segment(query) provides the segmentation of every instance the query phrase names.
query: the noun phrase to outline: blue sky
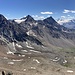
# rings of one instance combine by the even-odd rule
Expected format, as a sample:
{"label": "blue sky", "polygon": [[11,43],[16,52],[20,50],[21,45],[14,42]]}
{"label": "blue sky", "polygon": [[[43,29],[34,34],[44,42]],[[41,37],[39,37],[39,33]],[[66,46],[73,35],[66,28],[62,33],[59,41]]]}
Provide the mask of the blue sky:
{"label": "blue sky", "polygon": [[64,18],[74,18],[75,16],[75,0],[0,0],[0,13],[7,17],[8,19],[19,18],[24,17],[22,16],[30,15],[34,17],[36,19],[42,19],[49,16],[52,16],[56,19],[61,17]]}

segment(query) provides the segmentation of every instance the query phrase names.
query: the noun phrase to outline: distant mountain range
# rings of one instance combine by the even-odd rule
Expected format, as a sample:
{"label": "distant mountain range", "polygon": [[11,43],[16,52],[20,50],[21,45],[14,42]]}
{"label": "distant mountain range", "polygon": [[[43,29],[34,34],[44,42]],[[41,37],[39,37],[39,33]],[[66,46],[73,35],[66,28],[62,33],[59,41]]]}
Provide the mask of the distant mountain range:
{"label": "distant mountain range", "polygon": [[62,19],[58,19],[57,22],[62,25],[70,29],[75,29],[75,19],[69,20],[65,19],[67,20]]}

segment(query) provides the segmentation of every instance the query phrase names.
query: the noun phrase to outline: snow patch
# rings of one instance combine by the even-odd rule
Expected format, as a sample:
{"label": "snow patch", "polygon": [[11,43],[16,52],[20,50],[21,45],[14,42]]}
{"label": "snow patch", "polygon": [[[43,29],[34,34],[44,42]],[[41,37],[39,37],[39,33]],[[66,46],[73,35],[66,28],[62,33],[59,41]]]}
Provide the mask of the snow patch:
{"label": "snow patch", "polygon": [[26,69],[22,70],[25,71],[26,71]]}
{"label": "snow patch", "polygon": [[33,61],[35,61],[39,64],[40,63],[37,59],[33,59]]}
{"label": "snow patch", "polygon": [[7,54],[11,54],[14,55],[14,53],[10,51],[8,51]]}
{"label": "snow patch", "polygon": [[37,25],[39,23],[37,22],[34,24]]}
{"label": "snow patch", "polygon": [[8,45],[10,49],[13,49],[13,51],[16,51],[15,44],[14,42],[10,43]]}
{"label": "snow patch", "polygon": [[38,23],[36,22],[37,23],[33,22],[35,23],[30,23],[31,27],[32,25],[37,26]]}
{"label": "snow patch", "polygon": [[34,24],[30,23],[31,26]]}
{"label": "snow patch", "polygon": [[74,58],[75,60],[75,57]]}
{"label": "snow patch", "polygon": [[28,48],[35,49],[32,47],[27,45]]}
{"label": "snow patch", "polygon": [[4,57],[4,59],[9,59],[6,57]]}
{"label": "snow patch", "polygon": [[25,33],[27,33],[27,35],[30,35],[29,31]]}
{"label": "snow patch", "polygon": [[21,45],[17,44],[16,45],[17,47],[22,48],[23,48]]}
{"label": "snow patch", "polygon": [[47,48],[44,46],[42,46],[42,48]]}
{"label": "snow patch", "polygon": [[63,64],[64,62],[64,64],[67,63],[67,60],[64,60]]}
{"label": "snow patch", "polygon": [[14,21],[18,23],[18,24],[25,21],[27,19],[21,19],[23,20],[18,19],[14,20]]}
{"label": "snow patch", "polygon": [[60,60],[60,58],[56,57],[57,58],[53,59],[53,62],[56,62]]}
{"label": "snow patch", "polygon": [[17,55],[20,57],[21,55],[22,54]]}
{"label": "snow patch", "polygon": [[20,50],[24,52],[29,52],[26,50]]}
{"label": "snow patch", "polygon": [[13,43],[13,49],[16,50],[15,47],[15,43],[13,41],[12,45]]}
{"label": "snow patch", "polygon": [[62,29],[62,32],[64,32],[68,33],[69,32]]}
{"label": "snow patch", "polygon": [[25,57],[25,55],[22,55],[22,57]]}
{"label": "snow patch", "polygon": [[8,62],[8,64],[13,65],[15,63],[13,62]]}
{"label": "snow patch", "polygon": [[27,33],[26,31],[27,35],[31,35],[37,37],[33,31],[31,30],[30,29]]}
{"label": "snow patch", "polygon": [[34,47],[33,47],[29,44],[27,43],[29,42],[26,42],[26,46],[29,48],[34,49]]}
{"label": "snow patch", "polygon": [[21,57],[25,57],[25,55],[18,54],[20,55],[17,56]]}
{"label": "snow patch", "polygon": [[28,58],[30,58],[29,56]]}
{"label": "snow patch", "polygon": [[31,69],[37,69],[35,67],[31,67]]}
{"label": "snow patch", "polygon": [[45,28],[45,26],[42,27]]}
{"label": "snow patch", "polygon": [[16,61],[19,62],[24,60],[22,59],[16,60],[14,59],[11,61]]}
{"label": "snow patch", "polygon": [[68,73],[73,73],[73,71],[71,70],[67,70]]}
{"label": "snow patch", "polygon": [[42,53],[40,51],[30,50],[31,52]]}

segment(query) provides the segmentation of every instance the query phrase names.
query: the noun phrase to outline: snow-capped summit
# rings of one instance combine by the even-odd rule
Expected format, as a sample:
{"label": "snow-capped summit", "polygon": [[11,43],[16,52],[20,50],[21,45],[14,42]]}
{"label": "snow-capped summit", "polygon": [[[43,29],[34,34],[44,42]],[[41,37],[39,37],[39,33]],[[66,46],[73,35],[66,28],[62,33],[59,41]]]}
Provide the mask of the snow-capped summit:
{"label": "snow-capped summit", "polygon": [[26,21],[26,19],[28,18],[24,17],[20,19],[14,19],[16,20],[13,20],[19,24],[22,22]]}
{"label": "snow-capped summit", "polygon": [[27,15],[27,16],[20,19],[15,19],[14,21],[18,23],[19,25],[20,23],[25,21],[26,22],[34,22],[35,20],[29,15]]}

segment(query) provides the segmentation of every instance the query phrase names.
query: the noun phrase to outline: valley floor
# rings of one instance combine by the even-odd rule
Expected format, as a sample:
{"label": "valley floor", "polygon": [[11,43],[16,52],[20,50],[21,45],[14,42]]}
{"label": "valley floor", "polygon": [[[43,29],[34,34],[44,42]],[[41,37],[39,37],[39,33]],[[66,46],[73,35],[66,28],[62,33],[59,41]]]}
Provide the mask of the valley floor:
{"label": "valley floor", "polygon": [[[2,75],[1,72],[4,71],[5,71],[6,75],[8,73],[13,73],[13,75],[75,75],[75,69],[74,68],[70,68],[62,66],[58,63],[57,64],[56,60],[52,61],[53,60],[49,58],[43,53],[38,53],[34,54],[36,53],[31,53],[27,54],[27,53],[23,55],[15,55],[7,54],[4,52],[3,51],[3,47],[0,47],[1,51],[0,49],[0,75]],[[5,48],[6,50],[6,47]]]}

